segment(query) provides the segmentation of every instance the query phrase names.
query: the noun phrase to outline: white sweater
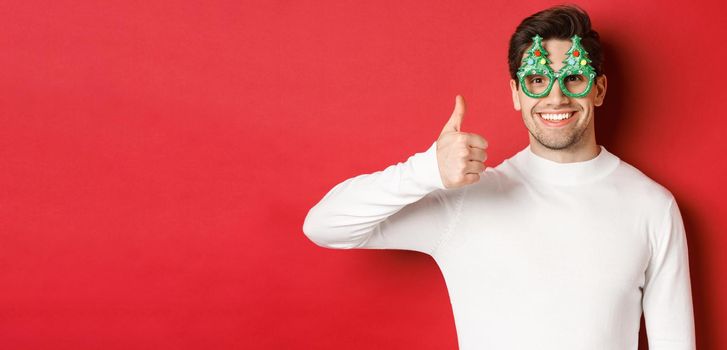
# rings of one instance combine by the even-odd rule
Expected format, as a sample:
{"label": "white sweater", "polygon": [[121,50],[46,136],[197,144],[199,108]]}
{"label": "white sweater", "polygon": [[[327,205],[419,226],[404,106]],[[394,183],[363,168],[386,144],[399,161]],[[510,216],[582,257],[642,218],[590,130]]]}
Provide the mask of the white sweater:
{"label": "white sweater", "polygon": [[437,166],[435,141],[428,150],[378,172],[356,176],[336,185],[308,213],[302,228],[308,238],[322,247],[341,249],[357,248],[414,250],[431,255],[442,271],[450,295],[460,349],[509,350],[637,350],[641,314],[643,310],[650,350],[695,350],[694,326],[686,236],[677,204],[669,191],[602,147],[598,156],[588,161],[569,163],[556,163],[536,155],[527,147],[496,167],[484,170],[478,183],[452,190],[444,189]]}

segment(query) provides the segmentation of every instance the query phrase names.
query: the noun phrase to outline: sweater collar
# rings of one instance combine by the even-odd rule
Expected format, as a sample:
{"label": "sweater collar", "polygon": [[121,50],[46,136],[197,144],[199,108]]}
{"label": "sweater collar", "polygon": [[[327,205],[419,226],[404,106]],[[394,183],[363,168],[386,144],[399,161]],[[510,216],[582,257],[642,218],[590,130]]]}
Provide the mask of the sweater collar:
{"label": "sweater collar", "polygon": [[514,158],[516,165],[524,176],[556,185],[577,185],[594,181],[604,177],[616,169],[620,161],[618,157],[606,150],[604,146],[600,146],[600,153],[595,157],[585,161],[566,163],[561,163],[546,159],[534,153],[529,145],[517,154]]}

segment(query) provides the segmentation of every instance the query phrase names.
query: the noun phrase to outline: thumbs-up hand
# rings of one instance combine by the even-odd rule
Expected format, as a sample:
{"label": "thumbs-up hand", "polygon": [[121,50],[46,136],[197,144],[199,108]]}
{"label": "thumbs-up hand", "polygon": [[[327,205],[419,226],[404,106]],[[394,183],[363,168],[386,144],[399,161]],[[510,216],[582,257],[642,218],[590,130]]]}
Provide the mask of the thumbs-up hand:
{"label": "thumbs-up hand", "polygon": [[442,130],[437,141],[437,159],[441,178],[444,185],[447,189],[453,189],[478,182],[482,171],[485,167],[483,163],[487,158],[486,150],[488,143],[482,136],[472,133],[461,132],[461,126],[465,111],[465,104],[463,96],[457,95],[454,110],[450,118]]}

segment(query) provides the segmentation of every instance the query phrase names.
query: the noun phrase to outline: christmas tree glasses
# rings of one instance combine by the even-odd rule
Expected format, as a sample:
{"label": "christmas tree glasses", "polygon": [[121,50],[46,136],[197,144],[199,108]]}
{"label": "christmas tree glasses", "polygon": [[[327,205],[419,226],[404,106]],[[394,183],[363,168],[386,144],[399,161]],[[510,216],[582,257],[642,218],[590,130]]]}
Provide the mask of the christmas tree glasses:
{"label": "christmas tree glasses", "polygon": [[577,98],[585,96],[590,92],[596,75],[595,70],[589,63],[593,62],[588,58],[588,54],[581,44],[581,39],[577,34],[571,38],[572,46],[566,54],[566,59],[562,62],[566,65],[556,72],[550,67],[551,61],[547,58],[548,53],[542,46],[542,37],[537,35],[533,37],[533,45],[528,51],[517,73],[520,85],[527,96],[534,98],[541,98],[549,94],[556,79],[562,91],[566,96]]}

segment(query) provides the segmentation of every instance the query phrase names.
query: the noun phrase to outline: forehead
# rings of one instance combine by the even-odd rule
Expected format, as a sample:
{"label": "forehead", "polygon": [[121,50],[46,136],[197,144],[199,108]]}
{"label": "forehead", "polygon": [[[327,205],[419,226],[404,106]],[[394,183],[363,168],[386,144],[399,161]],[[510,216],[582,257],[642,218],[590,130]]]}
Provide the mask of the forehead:
{"label": "forehead", "polygon": [[[553,70],[557,71],[564,66],[563,60],[565,60],[567,51],[572,47],[572,41],[568,39],[558,39],[554,38],[541,41],[543,46],[548,53],[548,57],[551,61],[553,63],[550,65]],[[532,43],[531,45],[527,47],[523,54],[523,59],[527,55],[527,51],[532,47]]]}

